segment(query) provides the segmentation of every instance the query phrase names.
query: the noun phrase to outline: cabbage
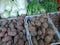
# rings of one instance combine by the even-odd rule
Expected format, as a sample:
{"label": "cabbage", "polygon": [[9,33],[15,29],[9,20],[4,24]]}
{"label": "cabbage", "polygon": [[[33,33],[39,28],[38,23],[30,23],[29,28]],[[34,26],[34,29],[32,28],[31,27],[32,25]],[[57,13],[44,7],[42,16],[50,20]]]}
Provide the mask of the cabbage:
{"label": "cabbage", "polygon": [[4,18],[8,18],[10,15],[11,14],[7,11],[5,11],[2,15],[1,13],[1,17]]}
{"label": "cabbage", "polygon": [[12,11],[18,11],[18,8],[15,2],[16,1],[12,1]]}
{"label": "cabbage", "polygon": [[7,0],[0,0],[0,14],[4,12],[5,10],[6,2],[5,1]]}
{"label": "cabbage", "polygon": [[28,13],[27,12],[26,9],[25,9],[18,11],[18,13],[19,15],[24,14]]}
{"label": "cabbage", "polygon": [[11,0],[7,0],[6,8],[4,8],[8,11],[11,11],[12,5],[11,7],[12,3],[11,4],[12,1]]}
{"label": "cabbage", "polygon": [[11,11],[10,13],[10,17],[14,17],[17,16],[17,11]]}
{"label": "cabbage", "polygon": [[22,9],[26,8],[25,3],[26,0],[16,0],[16,1],[18,8],[18,9]]}

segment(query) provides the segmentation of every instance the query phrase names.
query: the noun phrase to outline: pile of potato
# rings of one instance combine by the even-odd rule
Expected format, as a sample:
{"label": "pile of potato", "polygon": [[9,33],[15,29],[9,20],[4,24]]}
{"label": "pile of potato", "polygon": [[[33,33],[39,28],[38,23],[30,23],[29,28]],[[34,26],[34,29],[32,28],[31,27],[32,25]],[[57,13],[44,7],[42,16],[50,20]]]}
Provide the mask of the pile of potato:
{"label": "pile of potato", "polygon": [[17,19],[7,20],[0,22],[0,45],[28,45],[28,42],[26,38],[26,34],[24,26],[24,16],[19,16],[21,17],[17,17]]}
{"label": "pile of potato", "polygon": [[43,15],[39,17],[36,16],[31,19],[28,19],[28,28],[30,33],[32,37],[32,39],[33,45],[49,45],[53,42],[55,42],[59,40],[54,36],[55,34],[54,30],[52,29],[51,24],[48,24],[47,19],[48,21],[46,13],[45,15]]}
{"label": "pile of potato", "polygon": [[58,29],[59,33],[60,31],[60,14],[51,14],[50,17],[55,25]]}

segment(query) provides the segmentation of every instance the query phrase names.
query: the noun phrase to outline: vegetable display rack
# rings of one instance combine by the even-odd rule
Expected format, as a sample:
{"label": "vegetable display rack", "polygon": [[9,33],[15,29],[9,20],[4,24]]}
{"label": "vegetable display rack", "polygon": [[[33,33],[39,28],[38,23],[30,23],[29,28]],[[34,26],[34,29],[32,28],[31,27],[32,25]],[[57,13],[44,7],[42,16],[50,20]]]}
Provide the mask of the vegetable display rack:
{"label": "vegetable display rack", "polygon": [[[33,15],[33,16],[27,16],[25,17],[25,29],[26,29],[26,31],[28,31],[27,33],[27,37],[29,37],[28,40],[29,41],[29,45],[35,45],[33,44],[33,41],[32,41],[33,39],[32,39],[32,36],[29,30],[29,24],[28,23],[29,21],[28,21],[30,19],[30,22],[33,17],[36,17],[36,16],[39,17],[39,16],[42,16],[43,14],[37,14],[37,15]],[[49,14],[55,14],[55,13],[60,13],[60,12],[51,12],[51,13],[47,13],[48,16],[48,23],[52,25],[52,27],[55,33],[56,33],[56,35],[60,41],[60,36],[59,36],[60,35],[57,28],[55,26],[51,19],[50,19]],[[57,44],[60,44],[60,43],[53,43],[51,45],[54,45],[54,44],[57,45]],[[29,35],[28,35],[29,34]],[[30,38],[30,39],[29,38]]]}

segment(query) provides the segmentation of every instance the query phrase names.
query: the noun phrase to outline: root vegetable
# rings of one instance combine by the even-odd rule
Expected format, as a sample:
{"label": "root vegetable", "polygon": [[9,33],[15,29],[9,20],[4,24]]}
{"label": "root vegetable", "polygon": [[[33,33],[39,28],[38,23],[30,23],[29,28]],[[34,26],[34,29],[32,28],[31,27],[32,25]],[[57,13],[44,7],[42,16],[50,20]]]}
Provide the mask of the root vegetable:
{"label": "root vegetable", "polygon": [[34,45],[38,45],[38,42],[35,37],[32,38],[33,44]]}
{"label": "root vegetable", "polygon": [[6,42],[11,40],[11,37],[9,36],[5,37],[2,39],[2,42]]}
{"label": "root vegetable", "polygon": [[45,22],[42,24],[44,28],[48,28],[48,24]]}
{"label": "root vegetable", "polygon": [[39,45],[44,45],[44,41],[43,40],[39,40]]}
{"label": "root vegetable", "polygon": [[39,36],[42,35],[42,31],[38,30],[38,34]]}

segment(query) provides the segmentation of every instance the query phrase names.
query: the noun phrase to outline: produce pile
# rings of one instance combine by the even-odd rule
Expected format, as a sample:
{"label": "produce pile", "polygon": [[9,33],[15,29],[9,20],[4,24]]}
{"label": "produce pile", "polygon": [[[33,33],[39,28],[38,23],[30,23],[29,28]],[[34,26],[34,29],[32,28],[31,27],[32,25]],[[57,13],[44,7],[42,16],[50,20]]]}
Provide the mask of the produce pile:
{"label": "produce pile", "polygon": [[17,17],[17,19],[6,20],[1,22],[0,23],[0,45],[28,45],[28,42],[26,38],[26,33],[24,27],[24,16],[19,16],[21,17]]}
{"label": "produce pile", "polygon": [[[26,2],[25,0],[22,1],[22,0],[0,0],[0,16],[1,16],[1,18],[15,17],[15,16],[21,15],[22,12],[24,14],[26,13],[26,11],[24,11],[25,9],[27,7],[25,6],[25,2]],[[23,4],[24,3],[24,4]],[[27,5],[27,4],[26,4]],[[22,6],[23,5],[23,6]],[[22,7],[23,7],[23,8]],[[24,10],[23,9],[24,9]]]}
{"label": "produce pile", "polygon": [[60,14],[52,14],[54,15],[50,15],[50,17],[55,25],[58,29],[59,33],[60,31]]}
{"label": "produce pile", "polygon": [[37,0],[32,0],[32,1],[28,3],[27,9],[27,13],[28,15],[35,14],[44,13],[48,12],[52,12],[57,11],[58,4],[57,3],[55,0],[54,1],[52,0],[43,0],[40,2]]}
{"label": "produce pile", "polygon": [[28,19],[28,28],[30,33],[32,37],[32,39],[33,45],[50,45],[50,44],[58,41],[58,39],[55,34],[54,30],[52,28],[51,24],[48,23],[47,20],[48,22],[47,15],[45,14],[39,17],[36,16],[31,19]]}

